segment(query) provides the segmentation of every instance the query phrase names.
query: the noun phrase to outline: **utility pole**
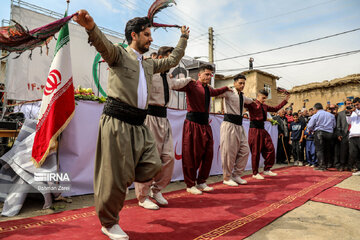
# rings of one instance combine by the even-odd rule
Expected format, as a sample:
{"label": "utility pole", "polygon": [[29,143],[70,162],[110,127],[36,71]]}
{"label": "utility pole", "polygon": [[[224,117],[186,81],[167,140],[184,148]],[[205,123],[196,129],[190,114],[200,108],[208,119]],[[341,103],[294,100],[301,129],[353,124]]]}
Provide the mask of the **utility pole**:
{"label": "utility pole", "polygon": [[[209,27],[208,31],[209,33],[209,61],[212,65],[214,62],[214,37],[213,32],[214,32],[212,27]],[[212,100],[211,103],[212,107],[211,105],[212,112],[215,112],[215,98],[213,97],[210,99]],[[211,87],[215,88],[215,82],[214,75],[211,80]]]}
{"label": "utility pole", "polygon": [[209,61],[210,63],[214,63],[214,52],[213,54],[214,48],[214,40],[213,36],[214,38],[213,32],[214,32],[212,27],[209,27],[208,31],[209,35]]}

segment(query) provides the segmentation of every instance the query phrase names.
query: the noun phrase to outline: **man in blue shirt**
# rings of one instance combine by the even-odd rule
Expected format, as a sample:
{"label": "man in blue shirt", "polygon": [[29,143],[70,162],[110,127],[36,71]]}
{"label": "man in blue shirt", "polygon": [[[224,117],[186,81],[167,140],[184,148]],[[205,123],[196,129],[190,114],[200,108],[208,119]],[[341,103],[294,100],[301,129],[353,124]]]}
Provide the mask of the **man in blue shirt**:
{"label": "man in blue shirt", "polygon": [[323,107],[321,103],[316,103],[314,106],[315,114],[311,118],[309,122],[307,127],[310,132],[315,132],[314,137],[315,137],[314,141],[319,167],[314,169],[317,170],[325,171],[327,167],[328,162],[331,157],[330,155],[333,144],[333,132],[336,125],[335,116],[332,114],[323,110]]}

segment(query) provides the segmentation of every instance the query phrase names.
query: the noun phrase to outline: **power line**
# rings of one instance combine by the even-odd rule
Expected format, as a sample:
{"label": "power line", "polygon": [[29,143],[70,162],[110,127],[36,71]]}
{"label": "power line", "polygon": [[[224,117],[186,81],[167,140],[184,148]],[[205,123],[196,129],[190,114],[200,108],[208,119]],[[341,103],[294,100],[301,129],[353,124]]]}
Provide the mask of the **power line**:
{"label": "power line", "polygon": [[[240,53],[242,53],[241,51],[237,49],[237,47],[233,43],[228,40],[224,38],[225,39],[221,39],[220,37],[218,37],[222,42],[229,46],[236,51]],[[277,71],[277,73],[273,73],[275,72],[271,73],[275,75],[280,75],[284,76],[287,75],[280,71]],[[288,80],[294,84],[296,84],[296,82],[292,80]],[[258,62],[260,63],[259,59],[257,59],[257,63]],[[243,69],[248,69],[247,67]],[[239,64],[243,66],[245,65]],[[215,61],[216,63],[218,62],[216,61]]]}
{"label": "power line", "polygon": [[317,60],[303,62],[303,63],[290,64],[286,65],[281,65],[277,67],[278,66],[272,67],[263,68],[261,69],[266,69],[281,68],[293,66],[306,65],[304,64],[314,63],[318,62],[325,61],[333,59],[347,56],[359,53],[360,51],[356,51],[358,52],[354,52],[347,54],[340,55],[326,58]]}
{"label": "power line", "polygon": [[344,32],[334,34],[318,38],[306,41],[288,45],[280,47],[260,51],[247,54],[226,58],[217,60],[218,62],[232,59],[237,58],[248,56],[256,55],[257,54],[269,52],[282,49],[300,45],[325,39],[341,35],[353,32],[360,30],[360,28],[356,28],[356,29],[349,30]]}
{"label": "power line", "polygon": [[[352,51],[345,52],[329,55],[304,59],[291,61],[279,63],[263,65],[261,66],[257,66],[257,68],[261,68],[265,69],[270,68],[279,68],[287,66],[293,66],[306,64],[318,62],[332,59],[340,57],[348,56],[354,54],[356,54],[360,52],[360,50],[356,50]],[[235,69],[227,69],[219,70],[217,71],[224,72],[228,72],[245,70],[248,68],[239,68]]]}
{"label": "power line", "polygon": [[329,0],[331,1],[327,1],[312,5],[310,5],[310,6],[298,9],[284,13],[278,15],[272,16],[265,18],[251,21],[240,24],[235,25],[227,27],[221,27],[221,30],[218,32],[226,32],[226,30],[227,30],[238,27],[244,25],[252,24],[265,21],[271,19],[280,17],[292,14],[298,12],[302,11],[319,6],[320,5],[326,4],[338,0]]}

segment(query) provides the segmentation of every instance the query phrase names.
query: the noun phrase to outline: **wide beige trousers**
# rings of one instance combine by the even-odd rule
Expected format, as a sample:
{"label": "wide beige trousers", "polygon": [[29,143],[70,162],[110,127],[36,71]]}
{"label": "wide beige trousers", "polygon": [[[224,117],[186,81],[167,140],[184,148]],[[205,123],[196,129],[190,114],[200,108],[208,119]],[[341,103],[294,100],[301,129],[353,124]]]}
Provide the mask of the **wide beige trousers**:
{"label": "wide beige trousers", "polygon": [[102,115],[100,121],[95,163],[94,187],[95,207],[102,226],[107,227],[111,227],[119,222],[119,211],[122,209],[126,194],[126,188],[131,185],[133,181],[146,182],[153,178],[161,169],[161,161],[152,135],[149,130],[145,125],[137,126],[129,124],[112,117],[106,115]]}
{"label": "wide beige trousers", "polygon": [[151,187],[152,192],[156,193],[160,191],[168,185],[171,179],[173,173],[174,165],[174,155],[172,135],[172,131],[171,126],[167,118],[156,117],[148,114],[145,123],[147,125],[154,137],[161,160],[162,164],[162,168],[160,172],[156,175],[154,179],[144,183],[135,182],[135,192],[138,200],[143,202],[148,195]]}
{"label": "wide beige trousers", "polygon": [[249,151],[248,138],[244,130],[243,126],[238,125],[225,121],[223,121],[221,125],[220,132],[220,145],[224,179],[228,180],[232,177],[241,176],[245,168],[247,163],[250,150]]}

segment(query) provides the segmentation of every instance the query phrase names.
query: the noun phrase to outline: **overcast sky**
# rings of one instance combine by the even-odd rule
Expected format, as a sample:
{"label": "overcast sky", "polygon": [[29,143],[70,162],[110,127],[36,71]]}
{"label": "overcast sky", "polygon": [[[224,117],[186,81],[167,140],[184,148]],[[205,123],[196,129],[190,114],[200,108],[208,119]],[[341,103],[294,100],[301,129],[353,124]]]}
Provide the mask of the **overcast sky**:
{"label": "overcast sky", "polygon": [[[183,25],[188,25],[192,31],[186,51],[186,55],[193,57],[200,56],[208,56],[208,28],[213,26],[215,37],[215,62],[218,70],[242,68],[247,67],[249,57],[243,57],[225,61],[216,62],[221,59],[278,47],[309,40],[354,29],[360,27],[360,0],[254,0],[250,1],[238,0],[177,0],[177,5],[165,10],[158,15],[156,22]],[[277,84],[288,89],[294,86],[312,82],[329,80],[360,72],[360,53],[353,55],[310,64],[264,70],[281,77]],[[360,30],[347,34],[307,44],[251,56],[255,59],[254,67],[262,65],[285,62],[340,53],[349,51],[360,50]],[[81,9],[87,9],[94,18],[98,25],[123,33],[127,20],[134,17],[147,15],[147,10],[154,0],[71,0],[69,14]],[[177,29],[157,29],[153,34],[154,44],[175,46],[181,32]],[[61,13],[66,10],[66,0],[27,0],[27,2]],[[1,0],[0,19],[10,19],[10,0]],[[237,73],[238,72],[220,72],[225,75]]]}

